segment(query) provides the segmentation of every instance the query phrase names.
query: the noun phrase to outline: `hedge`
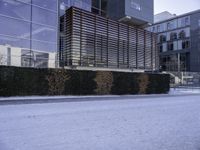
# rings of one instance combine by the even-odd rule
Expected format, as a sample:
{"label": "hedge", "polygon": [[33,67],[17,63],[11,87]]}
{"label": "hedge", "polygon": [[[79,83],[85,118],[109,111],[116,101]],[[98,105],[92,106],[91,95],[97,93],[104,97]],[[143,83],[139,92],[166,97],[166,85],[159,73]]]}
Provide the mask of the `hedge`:
{"label": "hedge", "polygon": [[103,95],[112,94],[116,95],[133,94],[156,94],[167,93],[169,90],[169,83],[170,77],[166,74],[138,73],[117,72],[105,71],[80,71],[76,70],[56,69],[44,69],[24,68],[0,66],[0,96],[18,96],[41,95]]}

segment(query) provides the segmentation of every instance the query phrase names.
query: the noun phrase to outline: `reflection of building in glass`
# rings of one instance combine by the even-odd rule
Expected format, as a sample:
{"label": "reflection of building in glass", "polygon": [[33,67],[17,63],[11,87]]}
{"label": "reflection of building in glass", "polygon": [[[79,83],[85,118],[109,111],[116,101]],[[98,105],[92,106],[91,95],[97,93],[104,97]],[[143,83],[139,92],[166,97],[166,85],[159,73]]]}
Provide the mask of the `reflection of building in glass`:
{"label": "reflection of building in glass", "polygon": [[54,51],[53,53],[49,52],[41,52],[33,50],[31,52],[29,49],[25,49],[14,47],[12,47],[8,45],[2,46],[4,45],[0,45],[0,65],[4,65],[22,67],[27,67],[46,68],[54,68],[56,64],[55,63],[56,54]]}
{"label": "reflection of building in glass", "polygon": [[[56,0],[1,0],[0,3],[0,45],[2,45],[0,51],[2,53],[4,45],[9,45],[11,52],[11,61],[15,58],[16,62],[15,61],[16,66],[21,66],[19,62],[23,59],[21,54],[24,49],[28,50],[26,56],[30,57],[29,60],[34,60],[36,56],[37,51],[47,55],[39,55],[41,60],[42,59],[48,62],[51,60],[46,60],[54,52],[54,56],[57,51],[58,17],[58,8],[57,10],[58,5],[58,1]],[[30,63],[26,63],[26,67],[33,67],[33,64],[29,62]],[[56,57],[51,57],[54,62]],[[55,68],[55,62],[54,66],[50,64],[50,66]],[[38,66],[43,66],[41,65],[35,65]],[[48,57],[45,56],[49,55]],[[49,65],[46,65],[48,67]]]}
{"label": "reflection of building in glass", "polygon": [[196,10],[198,11],[191,12],[180,16],[176,16],[174,15],[169,19],[165,20],[164,21],[162,16],[160,16],[156,19],[162,18],[162,21],[158,22],[147,28],[147,30],[156,33],[158,33],[157,47],[160,52],[160,62],[163,69],[163,70],[172,71],[188,71],[199,72],[200,70],[200,47],[199,43],[200,39],[200,27],[199,23],[200,17],[200,10]]}
{"label": "reflection of building in glass", "polygon": [[128,69],[154,70],[158,69],[158,54],[156,48],[156,35],[152,33],[135,27],[120,23],[116,21],[99,16],[100,15],[95,15],[90,12],[82,10],[77,8],[71,7],[61,19],[61,30],[64,34],[61,40],[61,44],[62,48],[60,60],[64,66],[93,67],[111,68]]}

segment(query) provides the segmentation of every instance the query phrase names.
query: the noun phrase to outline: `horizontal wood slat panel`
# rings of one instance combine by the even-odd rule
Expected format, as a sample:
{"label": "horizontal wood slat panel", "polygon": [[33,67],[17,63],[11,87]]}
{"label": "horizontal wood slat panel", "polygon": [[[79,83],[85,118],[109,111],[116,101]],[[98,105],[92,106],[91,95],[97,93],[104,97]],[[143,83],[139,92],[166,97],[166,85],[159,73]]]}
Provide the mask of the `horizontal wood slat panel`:
{"label": "horizontal wood slat panel", "polygon": [[156,47],[156,40],[157,36],[155,34],[136,27],[126,25],[119,22],[108,19],[74,7],[67,10],[62,23],[62,27],[61,31],[63,31],[65,36],[62,37],[64,41],[63,51],[61,56],[64,61],[64,65],[66,66],[103,67],[108,68],[131,69],[156,70],[159,68],[158,63],[158,53]]}

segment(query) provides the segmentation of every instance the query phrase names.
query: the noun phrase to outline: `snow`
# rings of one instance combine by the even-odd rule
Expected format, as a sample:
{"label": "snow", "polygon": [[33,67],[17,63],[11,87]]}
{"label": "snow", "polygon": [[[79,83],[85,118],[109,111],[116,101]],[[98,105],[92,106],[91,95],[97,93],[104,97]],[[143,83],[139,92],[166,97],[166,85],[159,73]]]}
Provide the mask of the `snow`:
{"label": "snow", "polygon": [[0,150],[196,150],[200,149],[200,95],[188,95],[172,97],[163,97],[158,95],[158,98],[153,97],[135,98],[133,99],[121,96],[121,100],[110,100],[100,101],[96,101],[52,103],[18,105],[0,105]]}
{"label": "snow", "polygon": [[176,94],[200,94],[200,88],[171,88],[169,94],[173,95]]}
{"label": "snow", "polygon": [[40,99],[40,100],[44,99],[42,100],[49,99],[63,99],[70,98],[68,99],[79,98],[95,98],[102,97],[100,98],[104,97],[108,98],[106,97],[120,97],[116,95],[104,95],[98,96],[94,95],[82,96],[66,96],[62,95],[64,96],[20,96],[4,97],[0,97],[0,100],[13,100],[11,101],[16,100],[30,100],[37,99],[35,100]]}

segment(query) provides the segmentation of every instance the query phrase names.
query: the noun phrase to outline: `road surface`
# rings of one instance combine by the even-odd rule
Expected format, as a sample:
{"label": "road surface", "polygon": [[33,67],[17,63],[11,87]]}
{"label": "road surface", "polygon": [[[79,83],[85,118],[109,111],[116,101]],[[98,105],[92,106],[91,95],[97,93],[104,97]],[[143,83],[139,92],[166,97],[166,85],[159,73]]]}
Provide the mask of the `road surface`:
{"label": "road surface", "polygon": [[51,103],[32,104],[10,105],[0,105],[0,150],[200,150],[200,96],[198,95],[190,96],[192,95],[184,96],[165,97],[159,96],[157,98],[153,97],[133,98],[125,96],[115,101],[110,98],[99,101],[86,101]]}

